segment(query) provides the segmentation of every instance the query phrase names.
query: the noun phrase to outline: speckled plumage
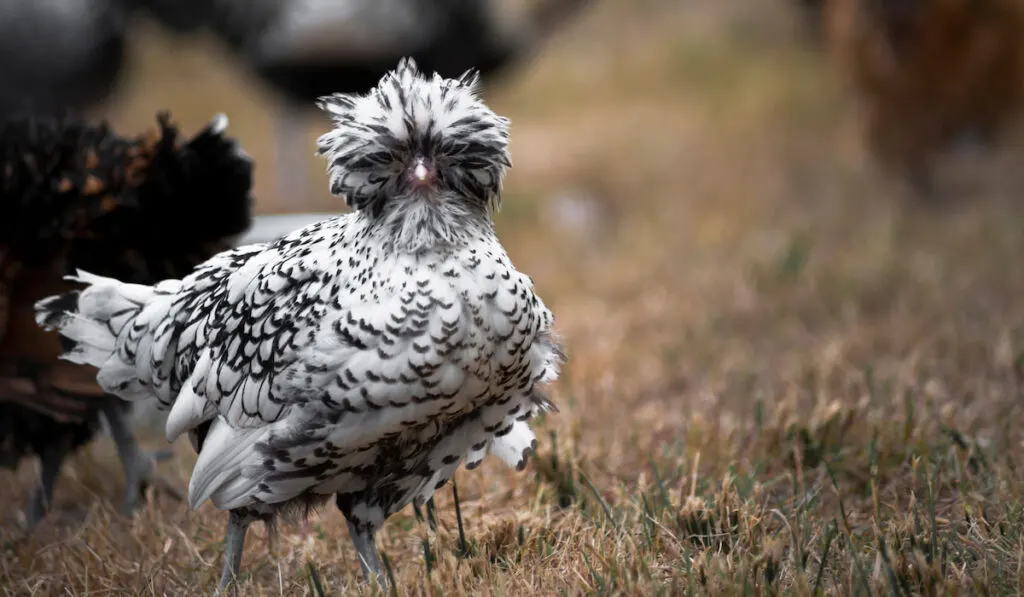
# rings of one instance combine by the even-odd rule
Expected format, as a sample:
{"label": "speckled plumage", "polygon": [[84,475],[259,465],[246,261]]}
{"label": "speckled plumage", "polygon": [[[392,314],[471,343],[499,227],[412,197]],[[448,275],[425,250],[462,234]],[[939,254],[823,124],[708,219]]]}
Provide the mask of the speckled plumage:
{"label": "speckled plumage", "polygon": [[319,139],[320,152],[328,161],[332,188],[356,210],[299,230],[275,242],[238,248],[213,257],[186,278],[140,287],[80,272],[78,279],[90,286],[76,297],[78,315],[56,308],[58,298],[39,303],[40,323],[55,326],[78,344],[68,358],[99,366],[98,382],[108,391],[131,400],[153,396],[171,410],[166,428],[169,441],[187,431],[200,454],[188,490],[193,507],[209,499],[239,519],[272,518],[283,509],[315,503],[332,494],[350,524],[357,547],[394,513],[412,501],[423,502],[465,462],[472,468],[490,451],[520,469],[535,443],[527,419],[552,407],[540,386],[556,378],[562,354],[553,335],[551,314],[534,292],[531,279],[515,269],[495,234],[490,216],[500,197],[502,177],[508,164],[508,121],[492,113],[477,96],[475,75],[451,79],[421,76],[412,60],[404,60],[367,95],[336,95],[321,100],[337,126]]}

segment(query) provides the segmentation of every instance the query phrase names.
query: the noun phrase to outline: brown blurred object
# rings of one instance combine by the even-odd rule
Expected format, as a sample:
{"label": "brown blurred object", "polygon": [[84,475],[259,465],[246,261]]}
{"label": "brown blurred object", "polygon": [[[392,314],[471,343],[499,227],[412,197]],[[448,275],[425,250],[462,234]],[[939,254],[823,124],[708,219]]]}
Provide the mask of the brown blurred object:
{"label": "brown blurred object", "polygon": [[974,134],[987,147],[1015,116],[1019,107],[1024,77],[1024,9],[1022,0],[828,0],[824,11],[828,48],[843,74],[851,82],[865,109],[865,141],[872,154],[884,169],[908,182],[919,197],[934,200],[933,161],[955,142]]}

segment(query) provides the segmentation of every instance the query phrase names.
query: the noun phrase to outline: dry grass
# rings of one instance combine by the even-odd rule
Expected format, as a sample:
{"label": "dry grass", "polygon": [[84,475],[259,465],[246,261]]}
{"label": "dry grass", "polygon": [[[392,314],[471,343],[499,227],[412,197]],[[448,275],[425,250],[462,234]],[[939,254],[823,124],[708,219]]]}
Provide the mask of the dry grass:
{"label": "dry grass", "polygon": [[[499,227],[513,257],[534,279],[557,317],[572,359],[553,393],[563,412],[539,423],[540,455],[524,474],[493,462],[457,476],[467,546],[460,545],[450,490],[437,494],[436,530],[408,510],[394,517],[380,535],[400,594],[607,595],[1017,594],[1024,587],[1020,407],[1024,354],[1024,207],[1018,197],[1024,184],[1012,147],[986,163],[963,162],[945,173],[964,193],[962,206],[939,213],[911,207],[865,165],[850,105],[820,58],[805,52],[773,3],[689,2],[607,0],[517,78],[493,94],[493,105],[512,117],[515,162]],[[219,572],[224,515],[207,504],[195,512],[157,498],[133,521],[111,514],[120,476],[107,439],[81,452],[58,484],[56,510],[34,538],[15,540],[13,530],[0,533],[0,595],[182,595],[209,592]],[[308,595],[315,576],[333,596],[359,587],[358,565],[339,513],[329,508],[304,527],[284,526],[274,544],[260,527],[251,534],[244,558],[245,595]],[[198,80],[196,94],[153,86],[117,111],[118,124],[142,126],[153,106],[171,105],[186,125],[198,125],[215,109],[225,109],[256,159],[268,158],[262,98],[239,97],[237,80],[192,56],[157,60],[168,46],[156,44],[147,80]],[[588,195],[595,216],[587,226],[566,229],[557,196],[573,188]],[[6,530],[11,528],[35,470],[28,464],[16,475],[3,473]],[[165,470],[185,485],[193,458],[185,443]],[[306,208],[261,197],[261,210]]]}

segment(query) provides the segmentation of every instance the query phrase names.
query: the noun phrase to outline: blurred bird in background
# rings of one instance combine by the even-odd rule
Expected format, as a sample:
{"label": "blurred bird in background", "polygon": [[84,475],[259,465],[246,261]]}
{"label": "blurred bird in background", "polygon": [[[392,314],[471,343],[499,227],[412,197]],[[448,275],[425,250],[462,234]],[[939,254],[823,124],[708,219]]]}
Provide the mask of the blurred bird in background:
{"label": "blurred bird in background", "polygon": [[930,200],[938,199],[934,176],[934,162],[942,152],[967,139],[988,147],[1019,111],[1024,79],[1024,5],[1020,0],[828,0],[824,10],[830,51],[865,106],[865,143],[880,165],[908,183],[918,197]]}
{"label": "blurred bird in background", "polygon": [[74,449],[90,441],[98,429],[101,415],[106,419],[125,471],[126,485],[121,512],[132,512],[146,483],[157,485],[180,497],[176,489],[155,474],[152,456],[140,450],[125,420],[127,404],[103,392],[95,381],[95,369],[58,360],[63,349],[58,334],[44,331],[35,324],[32,304],[41,297],[78,287],[62,278],[82,267],[140,285],[188,275],[196,265],[232,244],[232,239],[250,226],[252,165],[231,139],[224,136],[227,120],[220,115],[192,139],[182,139],[163,113],[157,130],[130,140],[119,137],[105,125],[94,126],[74,118],[18,117],[0,123],[0,466],[14,468],[24,456],[38,455],[42,462],[41,477],[26,510],[27,527],[33,528],[45,515],[62,462]]}
{"label": "blurred bird in background", "polygon": [[523,10],[512,11],[513,0],[266,0],[148,0],[147,7],[161,22],[182,29],[208,30],[223,41],[251,74],[275,91],[282,101],[276,120],[278,194],[284,197],[301,197],[309,193],[305,163],[313,148],[307,149],[302,115],[319,98],[336,92],[359,93],[368,91],[401,57],[410,56],[426,71],[454,77],[471,68],[478,69],[485,80],[490,80],[525,60],[547,38],[590,0],[536,0]]}

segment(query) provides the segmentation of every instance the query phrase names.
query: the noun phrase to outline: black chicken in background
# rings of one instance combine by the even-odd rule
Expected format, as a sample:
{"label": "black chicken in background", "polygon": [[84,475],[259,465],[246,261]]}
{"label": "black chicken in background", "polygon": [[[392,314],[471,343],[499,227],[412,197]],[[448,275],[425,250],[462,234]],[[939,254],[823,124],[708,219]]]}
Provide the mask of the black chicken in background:
{"label": "black chicken in background", "polygon": [[77,287],[62,278],[80,267],[144,285],[187,275],[196,265],[229,246],[251,224],[252,163],[225,133],[227,118],[220,115],[192,139],[182,139],[166,113],[160,115],[158,129],[133,139],[120,138],[105,124],[94,126],[74,118],[18,117],[0,123],[0,466],[15,467],[25,456],[36,455],[42,460],[41,478],[31,497],[25,516],[32,529],[44,515],[65,456],[95,437],[101,415],[107,421],[125,471],[126,485],[121,511],[127,514],[135,508],[144,485],[151,482],[180,498],[178,491],[155,473],[152,456],[140,450],[125,420],[127,404],[102,392],[95,380],[96,370],[57,359],[63,351],[58,334],[37,327],[31,305],[41,297]]}
{"label": "black chicken in background", "polygon": [[311,145],[307,150],[300,110],[311,109],[316,99],[337,92],[348,93],[369,91],[402,57],[412,57],[423,70],[453,77],[475,67],[488,82],[525,61],[541,43],[591,0],[533,0],[513,18],[510,8],[517,0],[143,0],[160,22],[177,24],[178,30],[206,29],[223,41],[248,71],[279,94],[284,103],[276,121],[278,193],[285,198],[306,195],[306,157],[314,153]]}

